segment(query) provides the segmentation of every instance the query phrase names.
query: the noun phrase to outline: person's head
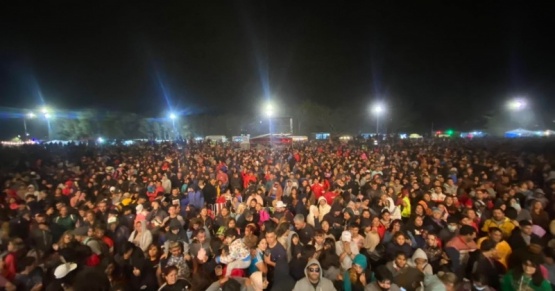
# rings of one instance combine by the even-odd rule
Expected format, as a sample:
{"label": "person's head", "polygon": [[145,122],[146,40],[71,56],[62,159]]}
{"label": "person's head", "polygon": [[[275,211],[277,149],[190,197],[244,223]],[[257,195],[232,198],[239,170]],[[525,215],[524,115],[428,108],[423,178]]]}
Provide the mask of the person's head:
{"label": "person's head", "polygon": [[321,222],[321,226],[322,230],[326,232],[329,231],[330,227],[329,222],[327,220],[324,220]]}
{"label": "person's head", "polygon": [[199,229],[196,236],[197,240],[201,243],[204,243],[206,240],[206,233],[205,229]]}
{"label": "person's head", "polygon": [[275,229],[271,228],[270,229],[266,229],[265,238],[268,244],[268,246],[272,247],[276,244],[277,240],[277,235]]}
{"label": "person's head", "polygon": [[399,268],[403,268],[406,266],[407,262],[407,258],[405,253],[403,252],[399,252],[397,253],[396,254],[394,260],[395,265]]}
{"label": "person's head", "polygon": [[120,254],[123,258],[124,260],[128,260],[131,256],[135,250],[136,247],[135,246],[132,242],[125,242],[122,246],[120,250]]}
{"label": "person's head", "polygon": [[401,231],[401,225],[402,221],[399,219],[397,219],[392,221],[389,227],[389,231],[393,233],[395,233]]}
{"label": "person's head", "polygon": [[311,283],[318,283],[321,277],[321,273],[322,271],[320,267],[317,263],[313,263],[315,264],[308,265],[306,269],[306,273],[307,277]]}
{"label": "person's head", "polygon": [[483,274],[476,272],[472,275],[471,279],[473,288],[473,290],[483,290],[488,287],[488,283],[487,274]]}
{"label": "person's head", "polygon": [[476,228],[475,230],[472,226],[464,225],[460,228],[459,233],[459,234],[466,242],[470,242],[474,240],[476,236]]}
{"label": "person's head", "polygon": [[496,248],[497,242],[494,241],[489,239],[486,239],[481,243],[480,250],[484,256],[488,258],[497,259],[497,250]]}
{"label": "person's head", "polygon": [[490,227],[489,230],[489,239],[497,243],[501,242],[501,240],[503,239],[503,235],[502,230],[496,227]]}
{"label": "person's head", "polygon": [[502,209],[500,208],[494,208],[492,214],[493,218],[497,221],[501,221],[505,219],[505,215]]}
{"label": "person's head", "polygon": [[293,233],[291,237],[291,245],[295,245],[293,246],[299,245],[300,239],[299,241],[299,237],[297,233]]}
{"label": "person's head", "polygon": [[444,273],[443,272],[439,272],[437,276],[438,276],[439,280],[444,284],[445,288],[446,291],[450,291],[454,290],[456,282],[458,281],[457,276],[453,273],[448,272]]}
{"label": "person's head", "polygon": [[305,218],[303,214],[298,214],[294,217],[293,221],[296,229],[298,230],[302,230],[305,226],[306,225]]}
{"label": "person's head", "polygon": [[393,275],[390,270],[385,267],[385,265],[381,265],[377,267],[375,274],[377,284],[381,290],[388,290],[391,288],[393,281]]}
{"label": "person's head", "polygon": [[260,251],[264,252],[268,248],[268,244],[265,238],[262,238],[258,243],[257,247]]}
{"label": "person's head", "polygon": [[181,256],[183,251],[183,247],[181,243],[179,242],[170,242],[168,248],[170,252],[173,257],[177,257]]}
{"label": "person's head", "polygon": [[7,248],[9,252],[16,252],[23,248],[25,245],[24,241],[20,238],[13,238],[9,240],[9,242]]}
{"label": "person's head", "polygon": [[142,231],[142,223],[141,221],[137,221],[134,223],[134,227],[135,231],[140,232]]}
{"label": "person's head", "polygon": [[394,242],[399,245],[404,245],[406,242],[406,238],[403,232],[399,231],[395,233],[393,239]]}
{"label": "person's head", "polygon": [[416,217],[415,215],[414,222],[414,226],[417,227],[421,227],[423,224],[423,217],[419,215],[417,215]]}
{"label": "person's head", "polygon": [[234,229],[236,226],[236,220],[234,218],[230,218],[229,220],[228,218],[227,227],[229,229]]}
{"label": "person's head", "polygon": [[156,244],[151,244],[147,249],[147,256],[150,258],[158,258],[160,254],[160,249],[158,245]]}
{"label": "person's head", "polygon": [[428,233],[427,237],[426,238],[426,244],[430,247],[434,247],[432,248],[438,247],[438,240],[437,235],[432,233]]}
{"label": "person's head", "polygon": [[522,233],[529,236],[532,234],[533,227],[532,229],[532,224],[530,221],[526,220],[521,220],[523,221],[519,221],[519,226]]}
{"label": "person's head", "polygon": [[223,207],[220,211],[220,214],[224,217],[228,216],[229,214],[229,209],[227,207]]}
{"label": "person's head", "polygon": [[105,234],[105,230],[104,227],[98,226],[98,225],[94,227],[94,230],[93,237],[95,237],[99,239],[103,238]]}
{"label": "person's head", "polygon": [[169,285],[174,285],[177,281],[178,268],[175,266],[169,266],[164,269],[163,274],[165,280],[168,286]]}
{"label": "person's head", "polygon": [[314,240],[317,245],[322,245],[324,243],[325,237],[325,233],[324,231],[319,229],[315,231]]}

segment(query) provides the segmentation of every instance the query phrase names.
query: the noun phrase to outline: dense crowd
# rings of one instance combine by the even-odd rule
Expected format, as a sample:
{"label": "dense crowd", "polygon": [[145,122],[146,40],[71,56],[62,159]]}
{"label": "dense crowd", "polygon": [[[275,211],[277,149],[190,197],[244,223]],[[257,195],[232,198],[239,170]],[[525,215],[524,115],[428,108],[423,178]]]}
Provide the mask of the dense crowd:
{"label": "dense crowd", "polygon": [[509,141],[485,140],[394,140],[376,145],[368,141],[300,143],[288,148],[261,148],[242,150],[223,144],[146,143],[131,145],[38,145],[0,148],[0,177],[3,187],[0,202],[1,241],[0,286],[4,290],[163,290],[249,290],[344,291],[429,290],[551,290],[555,284],[555,158],[551,140]]}

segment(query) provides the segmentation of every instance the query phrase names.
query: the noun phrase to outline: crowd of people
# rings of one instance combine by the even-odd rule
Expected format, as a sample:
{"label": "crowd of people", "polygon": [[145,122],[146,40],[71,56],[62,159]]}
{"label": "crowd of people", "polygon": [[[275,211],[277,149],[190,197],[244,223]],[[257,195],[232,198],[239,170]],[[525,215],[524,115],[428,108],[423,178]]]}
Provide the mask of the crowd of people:
{"label": "crowd of people", "polygon": [[0,286],[4,290],[122,290],[225,290],[366,291],[409,290],[501,290],[505,291],[550,290],[555,286],[555,153],[550,140],[517,141],[483,140],[391,140],[375,145],[370,141],[297,143],[290,147],[238,149],[229,144],[189,143],[143,143],[131,145],[34,145],[0,148],[0,177],[3,187],[0,202],[1,241]]}

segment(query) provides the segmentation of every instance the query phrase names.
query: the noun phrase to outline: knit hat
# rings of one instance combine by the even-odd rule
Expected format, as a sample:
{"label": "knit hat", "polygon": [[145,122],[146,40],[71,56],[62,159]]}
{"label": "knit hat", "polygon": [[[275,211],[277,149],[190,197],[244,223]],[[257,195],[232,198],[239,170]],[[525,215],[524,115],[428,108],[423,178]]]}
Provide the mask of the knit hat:
{"label": "knit hat", "polygon": [[353,262],[353,264],[359,265],[364,270],[366,270],[367,266],[367,260],[365,256],[361,254],[357,254],[354,259]]}

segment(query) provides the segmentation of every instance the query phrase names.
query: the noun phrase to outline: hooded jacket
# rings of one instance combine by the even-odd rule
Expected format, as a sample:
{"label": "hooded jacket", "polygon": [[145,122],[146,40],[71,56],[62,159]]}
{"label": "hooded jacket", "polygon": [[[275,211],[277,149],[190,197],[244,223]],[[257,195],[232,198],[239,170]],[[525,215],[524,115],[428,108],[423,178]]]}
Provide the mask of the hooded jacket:
{"label": "hooded jacket", "polygon": [[408,262],[409,266],[414,267],[416,267],[416,263],[415,260],[421,258],[419,259],[424,259],[427,261],[424,265],[423,273],[426,275],[433,275],[433,269],[431,265],[429,264],[428,259],[426,254],[423,250],[419,248],[414,253],[412,257]]}
{"label": "hooded jacket", "polygon": [[[140,247],[143,251],[144,253],[148,248],[148,247],[152,242],[152,235],[150,231],[146,228],[146,221],[142,220],[144,221],[141,221],[142,235],[140,239],[138,247]],[[129,240],[127,241],[134,242],[135,236],[137,235],[137,231],[133,231],[130,235]]]}
{"label": "hooded jacket", "polygon": [[[303,291],[307,290],[322,291],[334,291],[336,290],[334,286],[332,281],[328,279],[323,277],[323,271],[318,261],[314,259],[309,260],[305,269],[305,277],[298,281],[295,285],[293,291]],[[320,270],[320,278],[318,283],[315,288],[308,278],[307,268],[312,265],[316,265]]]}

